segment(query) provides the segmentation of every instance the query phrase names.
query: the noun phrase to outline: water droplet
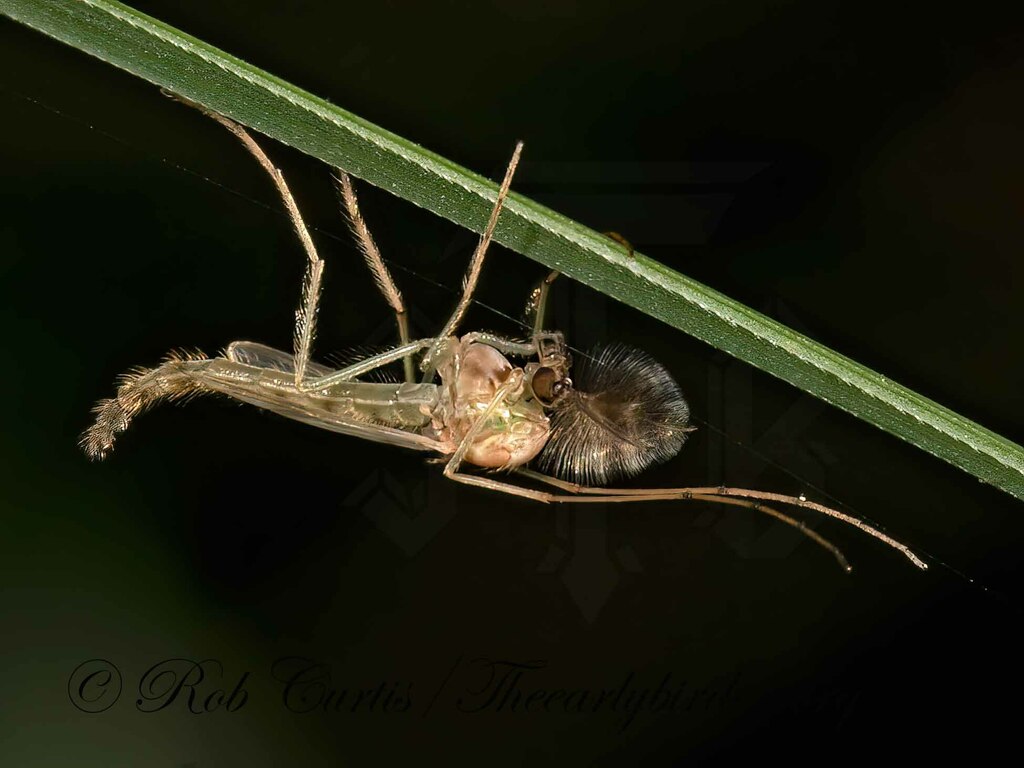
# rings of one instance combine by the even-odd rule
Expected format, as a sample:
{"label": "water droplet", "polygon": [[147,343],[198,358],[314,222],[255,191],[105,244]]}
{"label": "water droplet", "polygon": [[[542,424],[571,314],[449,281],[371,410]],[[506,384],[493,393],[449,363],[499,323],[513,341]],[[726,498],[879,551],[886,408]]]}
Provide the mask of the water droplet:
{"label": "water droplet", "polygon": [[799,500],[802,502],[806,502],[807,501],[807,497],[803,494],[801,493],[799,496]]}

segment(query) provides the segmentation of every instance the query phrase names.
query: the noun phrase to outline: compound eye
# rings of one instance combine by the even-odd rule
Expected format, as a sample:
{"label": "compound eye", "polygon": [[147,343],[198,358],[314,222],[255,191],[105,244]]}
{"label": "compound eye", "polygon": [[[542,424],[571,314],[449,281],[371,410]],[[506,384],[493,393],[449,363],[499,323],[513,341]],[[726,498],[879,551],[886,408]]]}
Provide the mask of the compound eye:
{"label": "compound eye", "polygon": [[549,405],[554,401],[561,392],[562,385],[557,376],[556,372],[551,367],[541,367],[534,373],[531,384],[533,393],[542,404]]}
{"label": "compound eye", "polygon": [[559,378],[555,369],[548,367],[542,367],[537,370],[533,377],[531,385],[535,396],[543,405],[548,406],[554,405],[572,388],[572,381],[568,378]]}

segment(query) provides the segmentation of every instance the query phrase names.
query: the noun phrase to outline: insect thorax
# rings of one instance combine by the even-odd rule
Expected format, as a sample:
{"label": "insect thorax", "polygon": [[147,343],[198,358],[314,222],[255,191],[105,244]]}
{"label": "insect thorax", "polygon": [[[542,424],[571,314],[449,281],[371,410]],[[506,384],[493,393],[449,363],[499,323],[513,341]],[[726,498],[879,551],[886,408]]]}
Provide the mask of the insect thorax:
{"label": "insect thorax", "polygon": [[[492,403],[499,391],[516,369],[502,353],[487,344],[451,339],[448,351],[438,370],[442,384],[438,406],[434,414],[433,425],[439,439],[457,447]],[[478,466],[495,469],[508,468],[525,465],[541,451],[549,435],[549,421],[542,407],[525,384],[509,392],[491,411],[465,455],[465,460]]]}

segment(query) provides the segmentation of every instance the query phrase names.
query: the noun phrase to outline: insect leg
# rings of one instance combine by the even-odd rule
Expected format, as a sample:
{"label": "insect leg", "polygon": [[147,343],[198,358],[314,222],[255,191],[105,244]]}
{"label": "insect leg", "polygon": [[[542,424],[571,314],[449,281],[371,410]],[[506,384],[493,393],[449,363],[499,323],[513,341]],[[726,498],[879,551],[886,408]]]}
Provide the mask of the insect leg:
{"label": "insect leg", "polygon": [[462,337],[465,344],[479,342],[491,346],[506,355],[513,355],[523,357],[529,357],[537,353],[535,343],[511,340],[495,334],[483,332],[472,332]]}
{"label": "insect leg", "polygon": [[552,270],[531,293],[526,308],[526,322],[532,323],[534,335],[541,333],[544,329],[547,300],[551,285],[560,274],[557,270]]}
{"label": "insect leg", "polygon": [[[434,339],[420,339],[367,358],[341,369],[333,370],[321,364],[310,362],[307,367],[307,378],[296,389],[301,392],[312,392],[326,389],[336,384],[353,381],[373,370],[403,359],[407,359],[417,352],[433,344]],[[255,342],[237,341],[230,343],[224,355],[229,360],[249,366],[288,373],[294,372],[294,356],[290,353],[275,349]]]}
{"label": "insect leg", "polygon": [[447,464],[444,474],[454,481],[546,503],[593,503],[670,500],[699,500],[745,507],[767,514],[795,528],[833,555],[842,569],[849,573],[852,569],[842,552],[833,544],[801,522],[770,507],[749,500],[694,493],[679,488],[673,492],[660,492],[656,489],[634,494],[620,493],[604,494],[604,489],[585,489],[536,472],[519,470],[523,475],[548,483],[568,492],[568,494],[555,494],[522,487],[511,483],[459,472],[458,468],[476,432],[471,431]]}
{"label": "insect leg", "polygon": [[780,494],[721,486],[715,487],[670,488],[660,489],[628,489],[592,488],[571,483],[525,468],[520,468],[516,471],[524,476],[570,492],[608,501],[633,499],[641,500],[669,498],[700,498],[725,504],[724,499],[740,499],[764,500],[813,510],[822,514],[848,523],[900,552],[919,568],[925,571],[929,567],[906,546],[857,518],[801,497],[796,497]]}
{"label": "insect leg", "polygon": [[297,386],[299,392],[309,392],[321,390],[335,384],[354,380],[370,371],[400,360],[407,359],[418,352],[432,346],[435,342],[434,338],[416,340],[353,364],[344,368],[316,378],[308,379]]}
{"label": "insect leg", "polygon": [[295,356],[294,377],[297,386],[303,382],[309,362],[315,330],[324,264],[318,253],[293,197],[282,174],[244,127],[230,119],[203,106],[176,96],[178,100],[196,108],[218,122],[236,136],[259,163],[272,179],[286,207],[294,229],[304,248],[309,261],[303,282],[302,303],[296,314],[296,324],[294,332],[294,344]]}
{"label": "insect leg", "polygon": [[590,488],[570,483],[524,468],[516,470],[524,476],[569,492],[558,494],[530,489],[506,482],[459,472],[459,468],[469,448],[491,415],[518,384],[518,377],[511,376],[497,391],[493,399],[481,413],[452,455],[444,470],[445,476],[457,482],[547,503],[585,503],[699,499],[712,502],[745,506],[768,514],[799,529],[834,555],[842,568],[849,571],[850,567],[840,551],[832,544],[797,521],[772,509],[742,497],[765,498],[811,508],[850,523],[901,552],[919,567],[926,570],[926,565],[905,546],[857,519],[826,507],[793,497],[727,488],[617,489]]}
{"label": "insect leg", "polygon": [[[532,324],[535,335],[541,333],[544,329],[546,310],[546,304],[551,285],[561,273],[556,270],[552,270],[531,293],[526,306],[525,316],[527,322]],[[633,258],[634,250],[631,244],[621,235],[616,232],[609,231],[604,233],[608,237],[626,248],[629,256]]]}
{"label": "insect leg", "polygon": [[485,254],[492,238],[502,207],[507,196],[513,175],[518,164],[523,146],[523,142],[518,142],[515,148],[484,231],[471,259],[463,284],[463,293],[455,309],[437,339],[435,344],[421,362],[421,370],[426,374],[426,378],[433,378],[433,360],[444,340],[453,335],[470,303],[478,282]]}
{"label": "insect leg", "polygon": [[[400,345],[407,345],[410,341],[410,337],[407,313],[402,296],[390,272],[384,262],[377,246],[359,208],[355,189],[348,174],[339,169],[339,174],[336,179],[349,225],[358,242],[365,261],[373,276],[377,286],[395,313]],[[406,381],[412,383],[416,375],[412,356],[407,356],[403,361]]]}
{"label": "insect leg", "polygon": [[[744,507],[767,514],[796,529],[832,554],[844,571],[850,572],[852,568],[842,552],[833,544],[804,523],[763,504],[746,499],[725,497],[711,494],[690,493],[683,489],[678,489],[684,493],[676,497]],[[646,501],[644,496],[618,492],[611,489],[598,489],[588,488],[528,469],[519,468],[516,473],[574,494],[582,494],[599,495],[613,492],[616,499]],[[651,493],[657,493],[657,489],[652,489]]]}
{"label": "insect leg", "polygon": [[[433,343],[434,339],[421,339],[367,358],[341,369],[333,370],[321,364],[310,362],[307,366],[307,378],[296,389],[300,392],[312,392],[326,389],[336,384],[353,381],[375,369],[399,360],[408,359],[414,354]],[[235,341],[228,346],[224,356],[229,360],[252,367],[261,368],[293,374],[295,367],[293,354],[272,348],[256,342]]]}

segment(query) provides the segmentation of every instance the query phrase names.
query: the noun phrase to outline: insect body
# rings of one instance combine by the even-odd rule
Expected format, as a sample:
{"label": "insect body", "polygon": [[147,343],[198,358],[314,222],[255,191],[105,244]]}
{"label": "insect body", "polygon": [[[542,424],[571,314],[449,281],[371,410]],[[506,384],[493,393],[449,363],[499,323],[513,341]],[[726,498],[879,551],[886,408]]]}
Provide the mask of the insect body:
{"label": "insect body", "polygon": [[[920,568],[928,567],[908,548],[860,520],[801,497],[726,487],[629,489],[606,487],[677,455],[690,431],[688,407],[677,383],[661,365],[639,350],[613,345],[586,356],[576,372],[562,333],[544,330],[544,307],[555,273],[545,279],[532,295],[533,332],[525,341],[484,333],[456,334],[471,299],[522,148],[517,144],[485,229],[470,262],[461,299],[438,336],[411,340],[403,301],[361,214],[352,181],[341,171],[337,180],[348,221],[381,291],[395,313],[400,342],[393,348],[334,370],[311,360],[323,265],[282,175],[244,128],[225,117],[198,107],[235,134],[269,174],[282,198],[308,258],[302,304],[297,313],[293,354],[244,340],[230,344],[222,355],[210,358],[196,352],[173,352],[155,369],[137,369],[122,377],[115,397],[97,403],[94,422],[81,437],[81,446],[91,458],[103,458],[134,417],[157,402],[217,392],[317,427],[445,457],[444,474],[454,481],[543,502],[586,503],[694,499],[757,509],[795,527],[833,554],[845,570],[851,569],[840,551],[816,532],[763,502],[803,507],[842,520],[899,550]],[[394,363],[402,363],[406,380],[397,384],[366,381],[367,374]],[[463,471],[464,464],[494,472],[484,475]]]}

